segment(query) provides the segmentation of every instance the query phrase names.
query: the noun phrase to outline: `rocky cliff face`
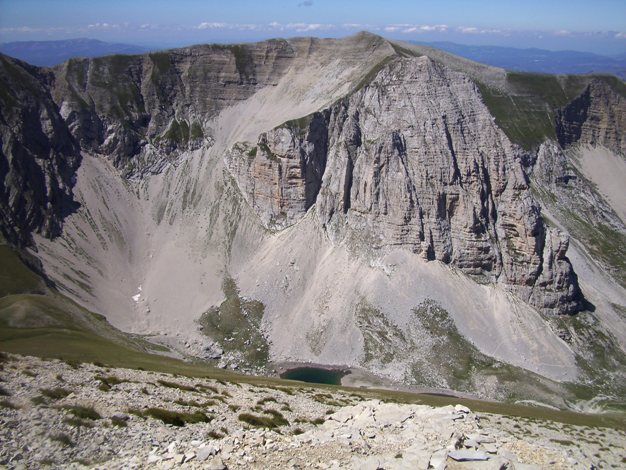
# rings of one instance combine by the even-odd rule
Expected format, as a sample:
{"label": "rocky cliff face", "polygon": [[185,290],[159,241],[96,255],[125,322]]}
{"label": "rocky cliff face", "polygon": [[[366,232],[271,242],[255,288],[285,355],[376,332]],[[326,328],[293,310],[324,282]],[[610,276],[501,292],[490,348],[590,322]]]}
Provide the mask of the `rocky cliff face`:
{"label": "rocky cliff face", "polygon": [[71,191],[75,181],[75,172],[80,163],[79,148],[69,132],[45,84],[49,77],[38,69],[4,56],[0,56],[0,229],[4,237],[18,245],[25,245],[29,243],[33,231],[48,237],[54,237],[60,234],[63,218],[75,208]]}
{"label": "rocky cliff face", "polygon": [[543,225],[538,204],[532,199],[522,162],[526,157],[496,126],[475,85],[466,75],[454,72],[426,57],[394,59],[368,84],[324,112],[282,126],[260,136],[256,147],[240,143],[228,157],[229,166],[245,195],[267,227],[279,228],[292,224],[316,201],[318,218],[333,240],[359,240],[369,247],[403,247],[429,260],[437,260],[452,265],[482,281],[506,283],[525,300],[542,310],[554,313],[574,313],[580,306],[580,294],[572,268],[565,255],[568,243],[567,236]]}
{"label": "rocky cliff face", "polygon": [[198,148],[205,142],[211,144],[211,136],[206,134],[206,124],[225,107],[247,98],[259,89],[276,81],[295,54],[295,50],[286,40],[275,40],[251,45],[233,46],[203,46],[166,52],[134,56],[121,55],[94,59],[72,59],[55,70],[54,96],[70,129],[84,148],[112,157],[116,166],[130,173],[161,170],[164,160],[173,159],[184,150]]}
{"label": "rocky cliff face", "polygon": [[620,93],[608,85],[606,81],[600,80],[593,80],[585,89],[582,94],[558,111],[556,118],[556,129],[559,142],[563,148],[576,143],[594,145],[601,145],[619,154],[626,155],[626,102],[625,93]]}
{"label": "rocky cliff face", "polygon": [[228,168],[235,176],[244,196],[266,227],[279,230],[296,223],[316,201],[321,186],[326,164],[328,148],[330,110],[290,122],[260,135],[257,144],[253,146],[246,143],[235,145],[226,155]]}

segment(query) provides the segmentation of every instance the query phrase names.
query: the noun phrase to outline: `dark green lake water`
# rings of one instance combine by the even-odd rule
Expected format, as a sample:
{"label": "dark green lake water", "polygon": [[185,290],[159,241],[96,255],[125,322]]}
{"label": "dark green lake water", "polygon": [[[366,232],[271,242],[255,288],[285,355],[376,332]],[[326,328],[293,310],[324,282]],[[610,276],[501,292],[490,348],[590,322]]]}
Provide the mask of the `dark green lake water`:
{"label": "dark green lake water", "polygon": [[292,369],[286,371],[279,376],[284,379],[303,381],[311,383],[316,383],[336,385],[341,385],[341,379],[346,373],[339,370],[333,370],[311,367],[301,367]]}

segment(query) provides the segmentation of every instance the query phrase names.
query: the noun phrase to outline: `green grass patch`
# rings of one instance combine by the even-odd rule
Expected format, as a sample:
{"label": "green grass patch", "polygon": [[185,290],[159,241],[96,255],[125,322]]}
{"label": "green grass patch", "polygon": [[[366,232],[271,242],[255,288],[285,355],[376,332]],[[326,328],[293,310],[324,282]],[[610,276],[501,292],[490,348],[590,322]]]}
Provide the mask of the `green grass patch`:
{"label": "green grass patch", "polygon": [[210,419],[207,415],[199,411],[192,413],[185,413],[168,410],[160,408],[149,408],[141,413],[144,416],[148,416],[154,419],[160,420],[166,424],[181,427],[187,424],[204,423],[209,423]]}
{"label": "green grass patch", "polygon": [[0,271],[0,297],[17,294],[32,293],[36,293],[41,292],[45,285],[38,275],[28,268],[15,251],[7,245],[0,245],[0,264],[2,268]]}
{"label": "green grass patch", "polygon": [[212,430],[207,433],[207,437],[212,438],[210,439],[220,440],[225,437],[225,434],[223,434],[217,431],[213,430]]}
{"label": "green grass patch", "polygon": [[63,399],[72,393],[72,391],[66,389],[61,387],[57,387],[55,388],[44,388],[40,389],[40,393],[45,397],[55,400]]}
{"label": "green grass patch", "polygon": [[163,380],[157,380],[157,383],[161,385],[169,388],[173,388],[185,391],[197,391],[195,387],[191,386],[184,385],[176,382],[174,382]]}
{"label": "green grass patch", "polygon": [[238,288],[233,278],[227,277],[223,280],[222,289],[226,298],[218,307],[214,307],[202,315],[199,321],[202,328],[203,333],[218,342],[224,351],[240,355],[244,364],[250,367],[262,367],[268,362],[269,347],[261,329],[261,324],[264,313],[264,305],[259,301],[245,299],[240,297]]}
{"label": "green grass patch", "polygon": [[126,420],[120,417],[116,416],[112,416],[110,419],[112,425],[118,427],[127,427],[128,425]]}
{"label": "green grass patch", "polygon": [[266,415],[256,415],[248,413],[243,413],[238,416],[239,421],[241,421],[254,427],[273,429],[289,424],[287,420],[278,412],[274,410],[265,410],[262,412]]}
{"label": "green grass patch", "polygon": [[0,402],[0,408],[11,409],[17,409],[18,407],[7,399],[1,399]]}
{"label": "green grass patch", "polygon": [[98,420],[102,418],[100,414],[92,407],[90,407],[79,405],[69,405],[61,407],[76,417],[81,419]]}
{"label": "green grass patch", "polygon": [[73,447],[74,445],[73,441],[71,439],[67,434],[63,433],[56,433],[49,436],[49,439],[54,442],[57,442],[64,446],[69,447]]}

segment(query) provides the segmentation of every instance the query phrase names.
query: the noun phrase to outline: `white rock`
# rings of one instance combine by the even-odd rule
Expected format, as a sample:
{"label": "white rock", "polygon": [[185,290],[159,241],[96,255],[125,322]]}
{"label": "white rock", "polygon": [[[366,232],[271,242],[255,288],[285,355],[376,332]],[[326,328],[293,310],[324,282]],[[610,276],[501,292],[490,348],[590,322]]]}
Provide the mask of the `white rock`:
{"label": "white rock", "polygon": [[456,450],[448,452],[448,456],[453,459],[457,461],[479,461],[488,460],[490,457],[486,453],[482,451],[466,450]]}
{"label": "white rock", "polygon": [[471,412],[471,410],[467,407],[463,405],[459,404],[458,404],[454,406],[455,411],[467,414]]}

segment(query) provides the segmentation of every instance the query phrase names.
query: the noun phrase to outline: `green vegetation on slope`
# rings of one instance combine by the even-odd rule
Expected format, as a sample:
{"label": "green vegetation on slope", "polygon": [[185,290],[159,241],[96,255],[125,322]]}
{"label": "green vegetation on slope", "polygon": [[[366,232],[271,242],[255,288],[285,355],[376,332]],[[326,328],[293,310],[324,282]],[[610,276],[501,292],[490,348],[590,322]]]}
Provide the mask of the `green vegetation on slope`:
{"label": "green vegetation on slope", "polygon": [[199,321],[204,333],[209,337],[218,342],[225,352],[235,355],[240,355],[245,365],[249,367],[262,367],[267,364],[269,357],[269,347],[261,329],[261,324],[265,307],[261,302],[240,297],[238,288],[235,281],[231,277],[226,277],[223,282],[222,289],[226,299],[217,307],[213,307],[203,314]]}
{"label": "green vegetation on slope", "polygon": [[593,79],[602,80],[618,92],[625,96],[626,88],[616,77],[596,75],[572,75],[564,76],[532,73],[508,72],[505,90],[499,90],[477,83],[484,101],[499,126],[513,142],[528,150],[536,149],[544,140],[549,139],[556,140],[555,127],[555,115],[557,111],[582,93],[585,88]]}

